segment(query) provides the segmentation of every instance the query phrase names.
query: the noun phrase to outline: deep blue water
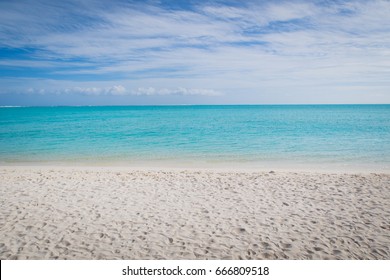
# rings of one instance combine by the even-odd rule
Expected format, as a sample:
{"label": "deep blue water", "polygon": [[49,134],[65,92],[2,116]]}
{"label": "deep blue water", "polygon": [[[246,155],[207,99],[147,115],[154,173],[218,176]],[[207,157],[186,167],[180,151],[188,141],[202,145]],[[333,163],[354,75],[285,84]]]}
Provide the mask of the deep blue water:
{"label": "deep blue water", "polygon": [[212,165],[222,163],[247,166],[275,162],[290,164],[349,166],[370,166],[375,168],[386,169],[390,167],[390,105],[275,105],[241,106],[122,106],[92,107],[30,107],[0,108],[0,164],[66,162],[70,164],[80,162],[137,164],[137,162],[184,162]]}

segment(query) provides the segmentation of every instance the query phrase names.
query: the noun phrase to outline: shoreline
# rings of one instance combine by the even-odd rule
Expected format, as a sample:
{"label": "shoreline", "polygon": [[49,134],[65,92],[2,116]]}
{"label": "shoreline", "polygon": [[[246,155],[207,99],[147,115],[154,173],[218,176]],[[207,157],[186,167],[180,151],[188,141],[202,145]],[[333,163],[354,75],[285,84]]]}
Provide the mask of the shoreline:
{"label": "shoreline", "polygon": [[40,162],[4,163],[0,163],[0,169],[62,169],[89,170],[100,171],[104,170],[109,171],[161,171],[165,170],[174,171],[198,171],[221,172],[241,172],[245,173],[262,172],[271,172],[291,173],[346,174],[390,174],[390,167],[357,166],[335,165],[330,165],[316,164],[318,165],[302,164],[295,165],[293,164],[268,164],[264,163],[258,164],[235,164],[223,162],[217,163],[185,162],[160,162],[156,161],[152,162],[135,162],[133,163],[125,162],[96,162],[92,165],[91,162]]}
{"label": "shoreline", "polygon": [[91,168],[87,169],[55,167],[6,167],[0,166],[0,259],[7,259],[331,259],[390,259],[390,174],[353,174],[281,172],[276,171],[258,172],[183,170],[142,170]]}

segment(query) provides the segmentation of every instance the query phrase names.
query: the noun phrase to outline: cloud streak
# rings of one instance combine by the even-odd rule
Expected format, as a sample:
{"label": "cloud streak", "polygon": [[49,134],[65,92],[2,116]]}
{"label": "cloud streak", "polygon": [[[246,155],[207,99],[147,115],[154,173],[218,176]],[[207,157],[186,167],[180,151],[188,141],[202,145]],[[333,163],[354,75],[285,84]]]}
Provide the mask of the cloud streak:
{"label": "cloud streak", "polygon": [[32,88],[28,88],[25,92],[25,94],[40,95],[50,94],[61,95],[70,95],[99,96],[219,96],[224,95],[217,91],[211,89],[189,88],[177,87],[179,88],[156,88],[152,87],[144,88],[128,89],[121,85],[115,85],[110,87],[78,87],[59,89]]}

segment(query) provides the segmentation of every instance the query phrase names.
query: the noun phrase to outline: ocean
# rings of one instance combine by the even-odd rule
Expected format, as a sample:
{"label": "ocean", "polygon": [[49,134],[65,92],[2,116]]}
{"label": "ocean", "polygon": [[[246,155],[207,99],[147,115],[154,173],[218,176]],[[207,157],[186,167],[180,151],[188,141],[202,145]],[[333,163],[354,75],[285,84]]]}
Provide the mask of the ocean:
{"label": "ocean", "polygon": [[293,169],[384,171],[390,171],[390,105],[261,105],[208,106],[113,106],[89,107],[0,107],[0,165],[76,165],[176,167],[220,167],[274,169],[280,168]]}

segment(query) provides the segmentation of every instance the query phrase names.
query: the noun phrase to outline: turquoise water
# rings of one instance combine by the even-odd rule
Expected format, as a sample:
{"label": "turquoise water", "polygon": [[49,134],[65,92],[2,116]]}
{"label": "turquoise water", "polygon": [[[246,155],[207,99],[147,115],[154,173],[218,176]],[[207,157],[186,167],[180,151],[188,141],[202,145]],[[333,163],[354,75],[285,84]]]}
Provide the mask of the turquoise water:
{"label": "turquoise water", "polygon": [[390,170],[390,105],[265,105],[263,106],[124,106],[96,107],[30,107],[0,108],[0,163],[4,165],[9,164],[43,164],[60,163],[75,164],[162,165],[169,164],[207,166],[227,164],[231,166],[301,166],[366,168],[376,170]]}

